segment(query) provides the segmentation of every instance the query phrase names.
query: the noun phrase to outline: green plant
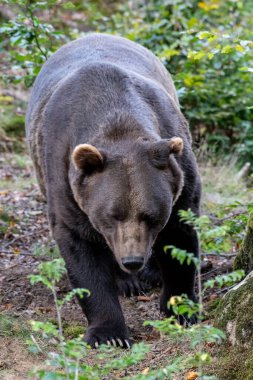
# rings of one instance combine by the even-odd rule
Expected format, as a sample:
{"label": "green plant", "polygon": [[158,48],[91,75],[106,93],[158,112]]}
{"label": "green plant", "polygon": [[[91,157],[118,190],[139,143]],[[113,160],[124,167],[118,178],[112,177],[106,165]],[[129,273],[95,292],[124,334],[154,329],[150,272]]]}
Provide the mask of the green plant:
{"label": "green plant", "polygon": [[[58,326],[51,322],[32,321],[32,328],[36,334],[40,333],[43,339],[49,340],[52,350],[48,355],[47,368],[33,371],[39,379],[45,380],[50,379],[90,379],[100,379],[122,370],[136,364],[143,359],[149,350],[149,346],[143,343],[135,344],[130,352],[120,353],[113,347],[100,347],[96,356],[96,366],[86,364],[85,359],[89,354],[89,348],[83,341],[81,336],[74,339],[66,340],[64,336],[63,326],[61,318],[61,307],[76,295],[80,297],[89,296],[89,292],[84,289],[74,289],[61,300],[57,298],[56,285],[66,271],[63,260],[58,258],[50,262],[39,264],[39,274],[29,276],[32,283],[42,282],[53,294],[56,309]],[[150,325],[157,329],[166,339],[180,341],[187,341],[192,353],[187,355],[182,354],[170,361],[168,365],[153,369],[147,373],[124,377],[124,379],[172,379],[174,375],[183,373],[192,367],[197,368],[198,378],[204,380],[216,379],[214,376],[205,375],[205,367],[210,364],[212,358],[206,350],[205,345],[210,343],[219,344],[225,337],[224,333],[215,327],[200,323],[196,325],[185,327],[178,323],[178,317],[190,318],[197,314],[199,315],[199,323],[203,318],[203,306],[202,301],[204,293],[208,288],[216,286],[230,286],[243,278],[244,272],[239,270],[207,281],[202,288],[200,281],[200,260],[189,253],[173,247],[164,247],[172,249],[172,256],[182,263],[195,264],[198,270],[199,288],[199,303],[195,303],[185,295],[174,296],[168,302],[168,308],[172,309],[174,316],[160,321],[146,321],[145,325]],[[216,227],[211,231],[209,218],[203,216],[198,218],[190,211],[182,211],[180,214],[183,221],[194,226],[201,239],[204,247],[210,247],[210,241],[214,240],[214,247],[219,245],[218,237],[224,237],[224,229]],[[34,352],[42,351],[36,337],[32,335],[30,342],[30,349]]]}
{"label": "green plant", "polygon": [[109,19],[104,17],[104,23],[97,23],[97,28],[102,31],[107,31],[121,34],[144,45],[155,53],[162,61],[173,76],[183,110],[189,120],[195,141],[201,143],[204,138],[210,146],[219,148],[221,152],[228,152],[231,145],[235,145],[241,161],[252,160],[252,127],[253,115],[252,108],[253,100],[251,88],[252,74],[252,48],[251,27],[253,16],[251,2],[247,0],[241,2],[208,0],[200,2],[196,0],[152,0],[147,3],[138,1],[129,5],[123,4],[119,12]]}
{"label": "green plant", "polygon": [[[108,374],[112,369],[123,368],[134,364],[144,358],[148,346],[141,344],[135,346],[132,351],[122,357],[117,358],[113,358],[114,352],[112,347],[103,347],[99,352],[97,356],[98,364],[105,356],[112,359],[107,364],[102,367],[98,365],[93,366],[85,364],[82,360],[87,354],[89,348],[83,341],[81,336],[75,339],[65,340],[61,315],[61,310],[64,304],[72,299],[76,294],[80,297],[89,296],[89,291],[85,289],[74,289],[70,292],[61,300],[57,299],[56,285],[66,271],[63,259],[58,258],[48,262],[41,263],[38,267],[39,274],[29,276],[32,284],[40,282],[44,284],[53,293],[57,316],[57,325],[51,322],[32,321],[32,329],[36,334],[40,333],[43,339],[49,340],[52,347],[53,351],[48,354],[48,361],[45,363],[55,370],[44,369],[46,370],[35,370],[32,375],[36,374],[37,377],[44,380],[49,379],[98,379]],[[34,353],[43,351],[35,336],[32,334],[32,339],[28,341],[30,350]]]}
{"label": "green plant", "polygon": [[67,36],[61,31],[55,29],[51,23],[42,22],[37,15],[37,13],[57,5],[57,1],[53,0],[36,2],[32,2],[25,0],[3,0],[8,5],[19,12],[16,18],[7,22],[0,27],[0,32],[10,43],[11,47],[8,52],[8,59],[12,65],[12,69],[16,74],[9,76],[5,76],[5,80],[11,80],[17,83],[23,80],[27,87],[31,87],[43,64],[56,49],[68,40]]}

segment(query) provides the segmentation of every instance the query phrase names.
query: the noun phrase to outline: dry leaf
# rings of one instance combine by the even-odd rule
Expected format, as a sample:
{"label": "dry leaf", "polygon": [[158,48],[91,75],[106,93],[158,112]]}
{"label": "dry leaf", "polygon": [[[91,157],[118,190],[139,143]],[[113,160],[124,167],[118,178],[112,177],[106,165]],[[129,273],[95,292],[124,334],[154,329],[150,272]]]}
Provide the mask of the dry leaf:
{"label": "dry leaf", "polygon": [[137,301],[150,302],[151,301],[151,297],[145,296],[138,296],[137,299]]}
{"label": "dry leaf", "polygon": [[191,372],[188,372],[186,376],[186,380],[194,380],[198,378],[198,373],[194,371],[189,371]]}
{"label": "dry leaf", "polygon": [[20,254],[21,250],[18,248],[14,248],[13,247],[12,252],[17,255]]}
{"label": "dry leaf", "polygon": [[140,373],[143,374],[145,375],[149,373],[149,367],[147,367]]}
{"label": "dry leaf", "polygon": [[10,190],[1,190],[0,192],[0,196],[5,196],[9,194],[10,192]]}

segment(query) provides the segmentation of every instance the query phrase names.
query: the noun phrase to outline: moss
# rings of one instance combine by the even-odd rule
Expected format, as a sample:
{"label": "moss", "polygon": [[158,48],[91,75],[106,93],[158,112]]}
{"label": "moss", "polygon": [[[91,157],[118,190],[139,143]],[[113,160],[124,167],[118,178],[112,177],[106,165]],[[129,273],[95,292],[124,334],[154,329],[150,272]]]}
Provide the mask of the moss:
{"label": "moss", "polygon": [[218,360],[219,364],[215,372],[219,380],[253,380],[253,352],[247,349],[239,347],[232,347],[227,344],[220,351],[218,355],[219,356]]}
{"label": "moss", "polygon": [[17,109],[18,109],[24,106],[23,104],[16,102],[15,103],[14,99],[12,104],[1,104],[1,113],[0,128],[3,129],[8,136],[24,136],[25,134],[25,127],[24,129],[25,122],[25,118],[24,114],[17,113]]}
{"label": "moss", "polygon": [[66,338],[76,338],[83,334],[84,334],[85,330],[84,326],[78,325],[69,325],[64,328],[64,334]]}
{"label": "moss", "polygon": [[30,335],[30,328],[25,321],[20,318],[11,316],[3,313],[1,313],[0,316],[0,335],[6,337],[10,336],[13,337],[17,337],[28,338]]}
{"label": "moss", "polygon": [[[24,141],[25,131],[25,119],[24,112],[20,113],[20,110],[25,109],[24,102],[20,101],[10,98],[13,101],[9,102],[1,102],[0,111],[1,115],[0,122],[0,139],[1,141],[0,146],[0,150],[4,152],[14,151],[21,152],[24,150],[25,145]],[[10,97],[3,97],[0,93],[0,98],[8,98]]]}
{"label": "moss", "polygon": [[215,299],[208,302],[205,307],[206,316],[211,319],[215,318],[217,313],[217,308],[218,308],[221,301],[221,299],[219,298],[215,298]]}
{"label": "moss", "polygon": [[253,275],[250,274],[239,286],[227,293],[225,297],[221,301],[217,309],[217,316],[214,323],[220,328],[224,329],[228,333],[230,342],[234,345],[239,345],[247,347],[253,347],[253,322],[252,318],[253,302]]}
{"label": "moss", "polygon": [[242,243],[241,248],[239,253],[235,259],[234,264],[234,269],[244,269],[247,275],[251,270],[252,272],[253,268],[253,213],[251,213],[248,221],[246,233],[245,237]]}

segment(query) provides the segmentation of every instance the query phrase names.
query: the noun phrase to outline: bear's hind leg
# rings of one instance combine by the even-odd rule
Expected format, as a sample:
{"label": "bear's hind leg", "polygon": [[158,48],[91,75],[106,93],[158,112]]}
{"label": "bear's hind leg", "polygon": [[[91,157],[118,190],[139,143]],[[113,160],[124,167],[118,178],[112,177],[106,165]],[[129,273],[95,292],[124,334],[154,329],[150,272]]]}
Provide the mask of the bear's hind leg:
{"label": "bear's hind leg", "polygon": [[149,291],[155,288],[163,286],[162,285],[162,276],[161,271],[159,267],[154,253],[152,253],[152,254],[144,268],[138,274],[138,278],[140,282],[141,286],[144,290],[145,291]]}
{"label": "bear's hind leg", "polygon": [[[191,300],[196,301],[195,291],[194,290],[196,268],[194,262],[189,265],[187,263],[181,264],[176,258],[172,258],[169,249],[165,254],[164,250],[164,246],[171,245],[183,250],[185,250],[189,253],[193,253],[195,257],[199,257],[199,246],[196,231],[190,226],[183,225],[179,223],[177,228],[173,227],[166,229],[166,233],[156,246],[156,256],[160,266],[163,281],[163,285],[160,302],[160,308],[161,312],[165,313],[168,317],[172,315],[172,311],[168,307],[168,302],[172,296],[178,296],[185,294]],[[179,320],[181,324],[195,323],[197,320],[197,316],[195,315],[189,319],[185,316],[180,316]]]}

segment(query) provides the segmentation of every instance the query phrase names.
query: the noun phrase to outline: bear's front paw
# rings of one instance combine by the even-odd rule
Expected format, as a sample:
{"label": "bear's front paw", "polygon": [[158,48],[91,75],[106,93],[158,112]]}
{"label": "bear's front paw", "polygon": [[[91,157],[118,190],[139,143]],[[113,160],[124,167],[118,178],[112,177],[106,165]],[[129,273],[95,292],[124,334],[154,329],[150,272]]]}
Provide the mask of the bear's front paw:
{"label": "bear's front paw", "polygon": [[145,291],[149,291],[155,288],[163,286],[162,285],[161,273],[158,267],[156,266],[146,265],[143,270],[141,270],[138,274],[138,278],[140,282],[142,287]]}
{"label": "bear's front paw", "polygon": [[129,274],[125,273],[121,273],[117,278],[116,283],[117,281],[118,294],[125,297],[137,296],[143,293],[142,287],[141,286],[136,276]]}
{"label": "bear's front paw", "polygon": [[116,347],[118,347],[130,349],[132,345],[132,343],[127,334],[125,334],[113,328],[109,329],[101,327],[98,327],[94,328],[89,328],[83,340],[93,348],[98,348],[99,345],[104,344]]}

